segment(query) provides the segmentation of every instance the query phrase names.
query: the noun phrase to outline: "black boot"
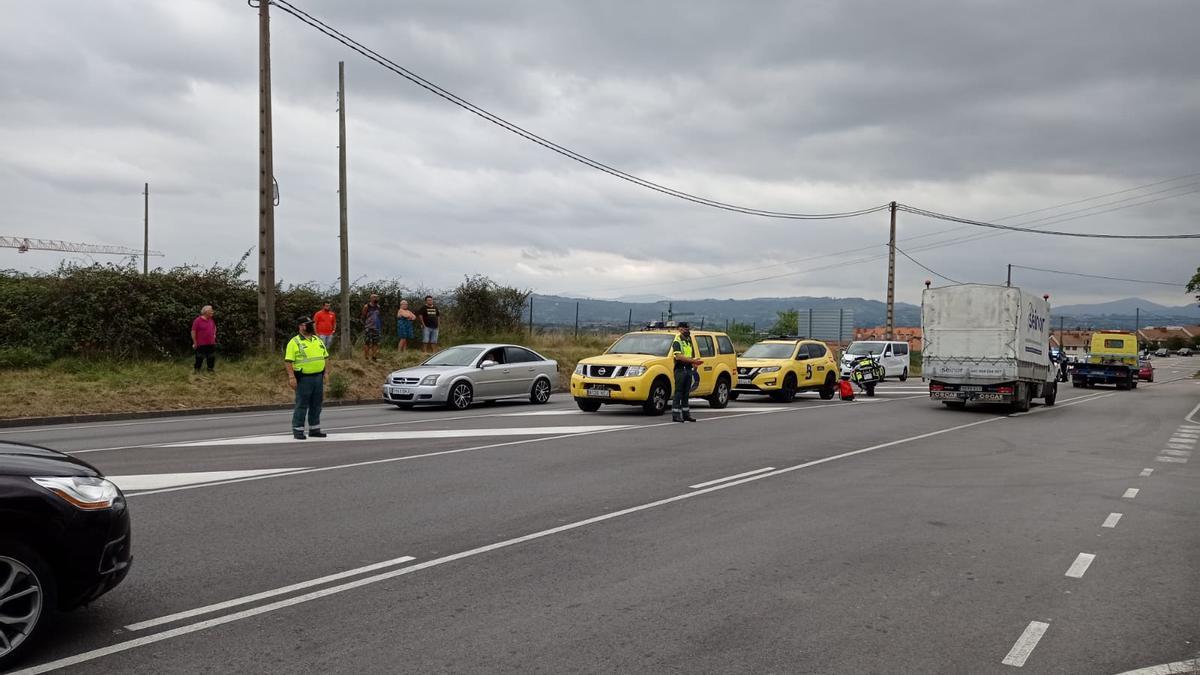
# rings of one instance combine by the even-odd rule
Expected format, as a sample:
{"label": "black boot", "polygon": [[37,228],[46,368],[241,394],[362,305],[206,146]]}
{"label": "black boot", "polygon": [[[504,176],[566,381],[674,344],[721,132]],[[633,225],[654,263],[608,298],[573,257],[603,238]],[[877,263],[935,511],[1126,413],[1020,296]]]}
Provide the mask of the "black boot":
{"label": "black boot", "polygon": [[692,416],[691,416],[690,412],[685,412],[683,416],[683,421],[688,422],[698,422],[698,420]]}
{"label": "black boot", "polygon": [[685,420],[683,416],[680,413],[673,411],[672,416],[672,422],[684,422]]}
{"label": "black boot", "polygon": [[324,438],[329,435],[320,430],[320,428],[313,428],[309,430],[308,436],[318,438]]}
{"label": "black boot", "polygon": [[307,439],[303,431],[294,431],[293,434],[294,439],[301,440]]}

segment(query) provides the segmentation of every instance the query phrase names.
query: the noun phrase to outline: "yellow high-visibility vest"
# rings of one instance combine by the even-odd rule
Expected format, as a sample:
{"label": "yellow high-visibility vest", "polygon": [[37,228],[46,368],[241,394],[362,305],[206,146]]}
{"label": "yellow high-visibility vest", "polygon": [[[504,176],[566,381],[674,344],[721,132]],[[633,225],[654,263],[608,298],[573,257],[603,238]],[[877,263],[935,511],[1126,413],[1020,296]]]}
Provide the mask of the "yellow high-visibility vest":
{"label": "yellow high-visibility vest", "polygon": [[323,372],[325,368],[325,363],[328,353],[322,341],[316,335],[305,338],[297,334],[288,343],[285,355],[285,361],[292,362],[294,371],[301,374],[313,374]]}

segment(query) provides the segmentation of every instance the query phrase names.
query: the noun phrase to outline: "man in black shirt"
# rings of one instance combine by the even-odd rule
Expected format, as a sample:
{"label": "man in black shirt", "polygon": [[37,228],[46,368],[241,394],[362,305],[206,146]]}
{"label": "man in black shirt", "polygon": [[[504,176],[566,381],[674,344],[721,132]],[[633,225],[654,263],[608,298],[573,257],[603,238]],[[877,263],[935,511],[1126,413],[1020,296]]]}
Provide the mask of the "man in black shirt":
{"label": "man in black shirt", "polygon": [[439,317],[440,313],[431,295],[426,295],[424,304],[415,314],[422,327],[423,351],[429,353],[435,351],[438,340]]}

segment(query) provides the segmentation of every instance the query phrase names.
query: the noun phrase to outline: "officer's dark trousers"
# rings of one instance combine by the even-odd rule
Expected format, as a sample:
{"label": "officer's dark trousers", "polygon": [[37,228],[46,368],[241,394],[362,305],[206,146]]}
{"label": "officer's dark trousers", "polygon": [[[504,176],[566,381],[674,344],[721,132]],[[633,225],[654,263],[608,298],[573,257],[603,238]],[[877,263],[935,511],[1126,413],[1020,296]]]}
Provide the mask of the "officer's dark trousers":
{"label": "officer's dark trousers", "polygon": [[320,417],[322,409],[323,399],[324,372],[316,374],[296,374],[297,385],[295,392],[295,402],[292,423],[293,431],[304,431],[306,415],[309,429],[316,429],[320,427]]}
{"label": "officer's dark trousers", "polygon": [[674,381],[675,381],[673,402],[672,407],[672,414],[675,416],[690,414],[689,405],[689,399],[692,381],[693,368],[677,368],[674,369]]}

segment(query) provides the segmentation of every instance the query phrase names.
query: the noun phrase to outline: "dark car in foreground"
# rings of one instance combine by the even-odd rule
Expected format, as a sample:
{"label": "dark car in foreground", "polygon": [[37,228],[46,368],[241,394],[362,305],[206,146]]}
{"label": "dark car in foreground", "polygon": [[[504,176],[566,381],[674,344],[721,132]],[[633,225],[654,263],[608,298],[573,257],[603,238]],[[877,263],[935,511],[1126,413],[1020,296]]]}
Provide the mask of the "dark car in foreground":
{"label": "dark car in foreground", "polygon": [[46,627],[56,613],[87,604],[121,583],[131,566],[130,521],[125,499],[119,488],[88,463],[53,450],[25,444],[0,442],[0,670],[10,665],[40,635],[47,633]]}

